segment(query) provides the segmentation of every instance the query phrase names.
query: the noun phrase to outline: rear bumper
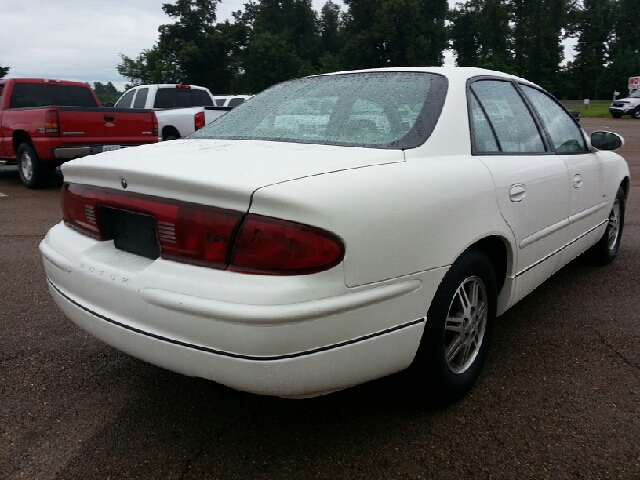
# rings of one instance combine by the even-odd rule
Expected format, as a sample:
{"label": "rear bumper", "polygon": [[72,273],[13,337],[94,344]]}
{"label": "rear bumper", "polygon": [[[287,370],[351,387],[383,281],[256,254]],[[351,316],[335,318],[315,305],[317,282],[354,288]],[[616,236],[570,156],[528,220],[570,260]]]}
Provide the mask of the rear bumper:
{"label": "rear bumper", "polygon": [[142,259],[114,249],[108,242],[97,242],[81,235],[60,224],[52,229],[41,245],[50,291],[56,303],[72,321],[106,343],[143,360],[183,374],[206,378],[242,391],[287,397],[313,396],[337,390],[399,371],[410,365],[418,348],[425,324],[427,284],[436,289],[446,268],[358,289],[346,289],[341,268],[304,278],[269,278],[224,272],[159,260]]}
{"label": "rear bumper", "polygon": [[89,146],[63,147],[52,149],[53,157],[58,160],[70,160],[100,153],[110,150],[129,147],[135,145],[93,145]]}

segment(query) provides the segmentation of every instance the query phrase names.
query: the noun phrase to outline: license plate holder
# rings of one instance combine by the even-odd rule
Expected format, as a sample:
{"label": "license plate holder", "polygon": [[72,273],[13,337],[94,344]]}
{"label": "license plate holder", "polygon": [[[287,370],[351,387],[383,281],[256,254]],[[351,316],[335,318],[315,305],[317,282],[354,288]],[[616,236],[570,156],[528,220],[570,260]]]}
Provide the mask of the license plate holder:
{"label": "license plate holder", "polygon": [[149,215],[132,212],[125,210],[102,207],[101,212],[102,221],[106,238],[113,239],[115,248],[151,259],[157,259],[160,255],[161,251],[157,235],[155,218]]}
{"label": "license plate holder", "polygon": [[118,150],[122,148],[121,145],[103,145],[102,150],[102,152],[105,152]]}

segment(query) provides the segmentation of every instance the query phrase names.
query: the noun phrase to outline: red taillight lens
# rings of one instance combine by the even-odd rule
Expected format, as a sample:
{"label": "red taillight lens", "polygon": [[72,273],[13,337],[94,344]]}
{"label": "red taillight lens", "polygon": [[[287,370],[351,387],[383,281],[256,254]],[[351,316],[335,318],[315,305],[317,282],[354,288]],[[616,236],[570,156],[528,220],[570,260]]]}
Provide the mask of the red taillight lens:
{"label": "red taillight lens", "polygon": [[249,214],[245,220],[237,236],[229,269],[251,273],[284,274],[293,274],[310,273],[327,269],[338,264],[344,256],[344,246],[340,239],[329,232],[305,225],[257,215]]}
{"label": "red taillight lens", "polygon": [[157,239],[162,257],[175,261],[247,273],[278,275],[307,274],[329,269],[342,261],[344,254],[344,245],[338,237],[321,229],[293,222],[267,217],[195,204],[95,187],[70,184],[65,184],[62,189],[61,202],[64,220],[69,226],[96,239],[110,240],[105,232],[113,231],[102,208],[119,210],[151,216],[155,219]]}
{"label": "red taillight lens", "polygon": [[205,113],[203,112],[199,112],[195,114],[194,118],[195,130],[199,130],[205,126]]}
{"label": "red taillight lens", "polygon": [[97,221],[97,212],[96,205],[98,198],[92,195],[90,191],[84,189],[80,190],[77,185],[72,186],[68,184],[64,184],[62,188],[61,201],[61,206],[65,223],[77,230],[99,239],[103,236]]}
{"label": "red taillight lens", "polygon": [[58,114],[57,110],[47,110],[45,113],[45,134],[48,136],[59,136],[59,121]]}
{"label": "red taillight lens", "polygon": [[152,117],[153,129],[153,135],[154,137],[158,137],[158,131],[159,133],[158,126],[158,121],[155,112],[151,112]]}

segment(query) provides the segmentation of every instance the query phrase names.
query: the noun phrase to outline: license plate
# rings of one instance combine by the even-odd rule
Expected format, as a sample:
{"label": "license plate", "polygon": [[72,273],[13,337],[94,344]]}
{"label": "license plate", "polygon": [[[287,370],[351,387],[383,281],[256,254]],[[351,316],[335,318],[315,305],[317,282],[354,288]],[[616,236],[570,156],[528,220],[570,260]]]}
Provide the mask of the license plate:
{"label": "license plate", "polygon": [[103,152],[112,151],[118,150],[121,149],[121,145],[104,145],[103,148]]}
{"label": "license plate", "polygon": [[106,207],[101,207],[101,213],[102,221],[106,237],[114,240],[114,244],[116,248],[151,259],[157,259],[160,255],[160,248],[157,237],[155,220],[152,216],[134,213],[123,210],[114,209]]}

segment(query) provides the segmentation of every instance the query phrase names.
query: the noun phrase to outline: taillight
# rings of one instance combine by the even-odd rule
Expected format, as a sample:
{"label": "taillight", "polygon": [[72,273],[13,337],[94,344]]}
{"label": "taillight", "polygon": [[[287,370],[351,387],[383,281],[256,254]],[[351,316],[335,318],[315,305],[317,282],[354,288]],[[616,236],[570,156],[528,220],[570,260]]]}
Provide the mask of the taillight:
{"label": "taillight", "polygon": [[203,112],[199,112],[195,114],[194,118],[194,122],[195,130],[199,130],[205,126],[205,113]]}
{"label": "taillight", "polygon": [[201,205],[113,190],[65,183],[62,189],[61,202],[65,223],[77,230],[99,240],[110,240],[108,232],[115,230],[102,222],[110,216],[101,214],[103,208],[110,210],[114,209],[151,216],[155,219],[156,234],[162,257],[169,260],[246,273],[278,275],[308,274],[328,269],[340,263],[344,256],[344,245],[338,237],[327,231],[299,223]]}
{"label": "taillight", "polygon": [[154,137],[158,137],[159,130],[158,129],[158,121],[155,112],[151,112],[152,117],[153,129],[153,135]]}
{"label": "taillight", "polygon": [[48,136],[59,136],[60,131],[59,130],[59,123],[58,114],[57,110],[47,110],[45,113],[45,134]]}
{"label": "taillight", "polygon": [[244,221],[236,239],[229,269],[248,273],[293,274],[310,273],[330,268],[338,264],[344,256],[344,248],[340,239],[329,232],[302,224],[257,215],[249,214]]}

